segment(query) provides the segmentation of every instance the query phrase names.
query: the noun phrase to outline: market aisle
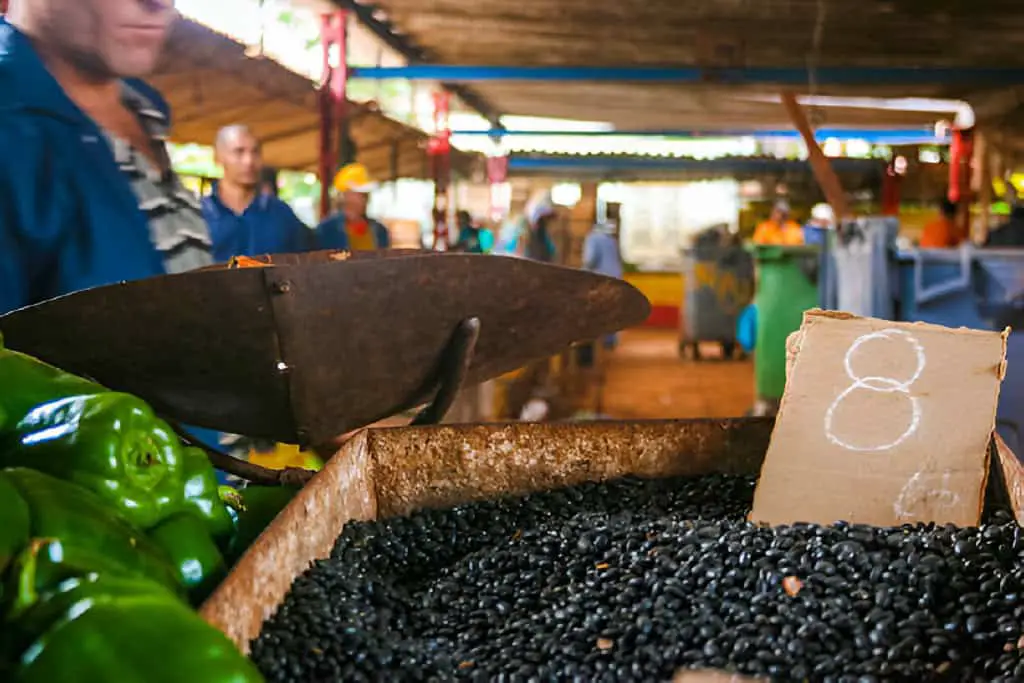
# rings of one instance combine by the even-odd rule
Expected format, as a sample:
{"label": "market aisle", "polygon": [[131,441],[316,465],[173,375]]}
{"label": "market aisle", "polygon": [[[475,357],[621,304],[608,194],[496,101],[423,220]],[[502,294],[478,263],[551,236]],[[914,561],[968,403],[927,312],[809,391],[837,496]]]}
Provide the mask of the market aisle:
{"label": "market aisle", "polygon": [[[753,364],[750,360],[724,362],[713,359],[700,362],[682,361],[677,353],[677,333],[672,330],[638,329],[622,332],[620,346],[608,359],[608,370],[604,396],[604,413],[613,418],[625,419],[721,417],[742,416],[752,405],[754,398]],[[709,357],[718,353],[712,344],[707,350]]]}

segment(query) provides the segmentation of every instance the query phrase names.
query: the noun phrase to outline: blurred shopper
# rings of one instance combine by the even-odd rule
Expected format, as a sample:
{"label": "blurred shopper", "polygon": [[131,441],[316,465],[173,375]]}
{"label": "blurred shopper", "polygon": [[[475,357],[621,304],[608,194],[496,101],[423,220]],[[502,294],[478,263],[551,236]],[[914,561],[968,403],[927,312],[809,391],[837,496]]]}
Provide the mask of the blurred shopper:
{"label": "blurred shopper", "polygon": [[617,236],[618,227],[613,222],[604,222],[595,224],[584,240],[583,249],[583,267],[587,270],[611,277],[619,278],[623,277],[623,268]]}
{"label": "blurred shopper", "polygon": [[1024,204],[1019,200],[1016,189],[1011,183],[1007,183],[1007,187],[1005,200],[1011,208],[1008,220],[997,228],[989,232],[984,247],[1018,248],[1024,247]]}
{"label": "blurred shopper", "polygon": [[10,0],[6,17],[0,20],[0,267],[0,313],[85,288],[194,269],[211,264],[210,239],[197,197],[183,187],[173,169],[164,141],[168,135],[169,109],[159,93],[138,79],[154,70],[174,16],[173,3],[102,0]]}
{"label": "blurred shopper", "polygon": [[524,233],[520,235],[517,251],[520,256],[533,260],[550,263],[556,262],[556,248],[551,233],[551,226],[556,216],[554,208],[549,205],[541,205],[535,209]]}
{"label": "blurred shopper", "polygon": [[260,190],[261,194],[267,195],[275,197],[279,197],[278,172],[275,168],[265,166],[261,173]]}
{"label": "blurred shopper", "polygon": [[764,221],[757,226],[753,238],[753,243],[765,245],[774,245],[795,246],[804,244],[804,233],[802,227],[790,218],[790,207],[787,201],[781,200],[776,203],[768,220]]}
{"label": "blurred shopper", "polygon": [[482,230],[473,220],[469,212],[464,210],[459,210],[456,215],[457,219],[458,239],[452,250],[470,253],[484,253],[484,248],[483,241],[481,237]]}
{"label": "blurred shopper", "polygon": [[224,262],[236,256],[257,256],[262,254],[295,253],[310,250],[313,242],[312,231],[300,220],[286,203],[264,190],[263,163],[260,143],[250,129],[243,125],[232,125],[222,129],[217,135],[215,143],[215,161],[223,168],[223,178],[214,184],[211,194],[204,199],[202,204],[203,214],[209,227],[213,245],[213,256],[216,261]]}
{"label": "blurred shopper", "polygon": [[928,223],[924,228],[919,243],[920,248],[954,248],[960,245],[967,237],[957,225],[957,205],[945,198],[940,202],[940,214]]}
{"label": "blurred shopper", "polygon": [[[615,223],[611,221],[595,224],[584,240],[583,249],[583,265],[584,269],[607,276],[617,278],[623,278],[623,268],[617,235],[618,227]],[[605,348],[614,349],[617,344],[617,334],[613,333],[605,336],[604,341]]]}
{"label": "blurred shopper", "polygon": [[391,244],[390,236],[386,227],[367,216],[369,195],[376,187],[366,168],[360,164],[351,164],[342,168],[334,178],[334,189],[341,194],[341,211],[321,222],[316,229],[317,248],[351,251],[369,251],[389,248]]}
{"label": "blurred shopper", "polygon": [[510,216],[499,226],[498,235],[495,247],[495,251],[501,254],[508,255],[518,255],[518,248],[523,235],[527,232],[529,227],[527,216],[520,214],[518,215]]}
{"label": "blurred shopper", "polygon": [[826,203],[819,203],[812,208],[811,217],[807,224],[803,227],[804,243],[810,245],[823,245],[827,242],[829,231],[835,228],[835,220],[834,213],[831,206]]}

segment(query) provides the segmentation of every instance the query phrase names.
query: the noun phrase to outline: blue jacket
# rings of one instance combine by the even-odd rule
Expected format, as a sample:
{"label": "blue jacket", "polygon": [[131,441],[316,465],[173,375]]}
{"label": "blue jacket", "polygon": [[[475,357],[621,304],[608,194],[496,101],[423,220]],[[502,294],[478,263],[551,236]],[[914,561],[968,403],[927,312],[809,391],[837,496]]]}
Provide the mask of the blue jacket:
{"label": "blue jacket", "polygon": [[[150,240],[147,221],[130,186],[122,174],[98,126],[70,100],[44,66],[28,39],[7,22],[0,18],[0,314],[30,304],[86,288],[164,274],[163,259]],[[167,105],[157,92],[140,81],[129,84],[167,114]]]}
{"label": "blue jacket", "polygon": [[583,249],[583,264],[585,269],[607,276],[619,278],[623,277],[623,268],[620,255],[618,242],[614,236],[600,231],[592,230],[585,239]]}
{"label": "blue jacket", "polygon": [[257,256],[263,254],[290,253],[304,252],[312,247],[313,233],[294,213],[288,204],[276,197],[267,195],[259,195],[241,215],[237,215],[219,200],[215,186],[211,195],[204,198],[202,202],[203,215],[209,227],[213,246],[213,256],[216,261],[223,262],[235,256]]}
{"label": "blue jacket", "polygon": [[[316,228],[315,232],[316,248],[324,250],[349,250],[349,242],[348,235],[345,229],[345,219],[343,214],[338,213],[322,221]],[[372,219],[368,219],[369,224],[374,233],[377,249],[389,248],[391,244],[390,236],[386,227]]]}

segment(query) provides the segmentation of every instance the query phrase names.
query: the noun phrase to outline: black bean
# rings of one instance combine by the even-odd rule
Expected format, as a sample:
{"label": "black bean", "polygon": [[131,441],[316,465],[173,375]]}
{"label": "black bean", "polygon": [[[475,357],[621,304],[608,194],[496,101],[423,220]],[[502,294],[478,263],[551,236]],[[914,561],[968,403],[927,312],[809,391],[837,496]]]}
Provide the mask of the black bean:
{"label": "black bean", "polygon": [[1011,517],[998,512],[979,529],[917,524],[885,529],[841,523],[832,526],[798,525],[768,529],[746,523],[755,482],[747,477],[712,477],[647,481],[628,479],[420,513],[404,518],[347,524],[331,555],[300,577],[252,647],[252,657],[269,681],[376,680],[413,681],[656,681],[669,679],[678,668],[719,668],[781,680],[845,681],[1024,680],[1024,658],[1017,647],[1024,621],[1024,537]]}

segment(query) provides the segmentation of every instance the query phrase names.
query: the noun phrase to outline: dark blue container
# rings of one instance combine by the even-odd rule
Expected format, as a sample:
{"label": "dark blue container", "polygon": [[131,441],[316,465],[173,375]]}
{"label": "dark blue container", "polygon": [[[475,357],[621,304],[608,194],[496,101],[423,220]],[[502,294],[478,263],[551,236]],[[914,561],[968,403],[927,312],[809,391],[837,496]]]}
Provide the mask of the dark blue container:
{"label": "dark blue container", "polygon": [[1024,435],[1024,249],[982,249],[966,247],[956,250],[914,250],[900,253],[898,259],[900,296],[897,308],[897,320],[920,321],[951,327],[1000,330],[1010,327],[1016,331],[1009,336],[1007,352],[1007,373],[1001,388],[997,419],[997,430],[1018,455],[1022,454],[1021,446]]}

